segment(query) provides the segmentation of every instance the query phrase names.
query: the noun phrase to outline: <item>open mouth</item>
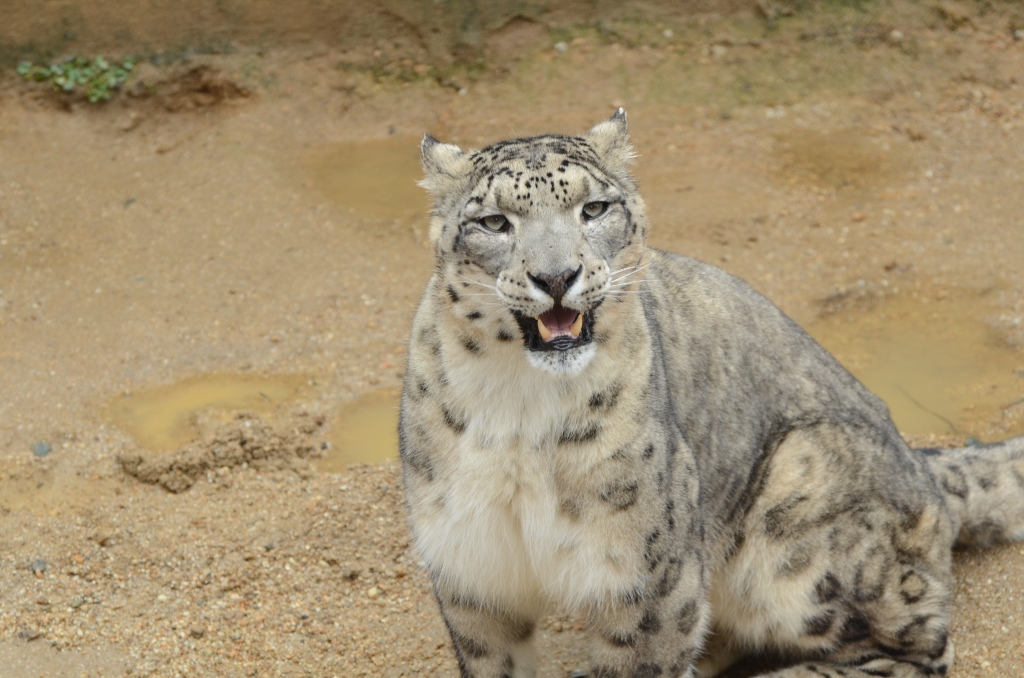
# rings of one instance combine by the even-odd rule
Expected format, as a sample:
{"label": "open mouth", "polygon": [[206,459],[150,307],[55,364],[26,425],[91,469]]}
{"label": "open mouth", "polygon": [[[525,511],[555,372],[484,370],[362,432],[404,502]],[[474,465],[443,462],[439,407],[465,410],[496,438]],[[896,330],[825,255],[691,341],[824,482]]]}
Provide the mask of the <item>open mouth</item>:
{"label": "open mouth", "polygon": [[549,310],[536,317],[527,316],[517,311],[514,315],[522,331],[526,348],[535,351],[565,351],[588,343],[592,340],[593,312],[582,312],[564,307],[559,303]]}

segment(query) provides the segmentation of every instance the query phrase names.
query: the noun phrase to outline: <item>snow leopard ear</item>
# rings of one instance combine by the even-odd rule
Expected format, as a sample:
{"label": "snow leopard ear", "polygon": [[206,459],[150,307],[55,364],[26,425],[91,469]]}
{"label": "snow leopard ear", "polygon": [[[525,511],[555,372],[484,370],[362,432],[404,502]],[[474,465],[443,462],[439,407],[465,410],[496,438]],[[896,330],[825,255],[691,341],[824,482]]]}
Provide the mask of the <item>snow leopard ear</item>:
{"label": "snow leopard ear", "polygon": [[427,133],[423,138],[420,146],[421,156],[421,164],[426,177],[418,183],[426,190],[435,198],[439,198],[446,194],[468,169],[466,154],[456,145],[442,143]]}
{"label": "snow leopard ear", "polygon": [[626,111],[622,108],[618,108],[611,118],[596,125],[585,135],[585,139],[597,153],[612,171],[625,173],[635,155],[635,151],[629,140]]}

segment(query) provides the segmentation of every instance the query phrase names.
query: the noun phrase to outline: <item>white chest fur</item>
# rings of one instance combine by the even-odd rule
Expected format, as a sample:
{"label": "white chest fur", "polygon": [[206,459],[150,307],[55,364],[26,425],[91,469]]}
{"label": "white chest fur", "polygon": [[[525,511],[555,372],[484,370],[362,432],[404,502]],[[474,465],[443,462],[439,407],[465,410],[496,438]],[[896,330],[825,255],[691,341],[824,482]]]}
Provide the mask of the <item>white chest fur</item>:
{"label": "white chest fur", "polygon": [[508,360],[465,360],[446,365],[450,402],[466,414],[467,426],[455,449],[446,452],[443,500],[414,513],[418,546],[431,570],[480,600],[521,609],[534,609],[550,603],[568,611],[635,586],[636,569],[622,566],[631,561],[626,544],[617,544],[609,533],[593,523],[572,520],[559,510],[560,499],[555,470],[558,454],[577,454],[579,464],[588,464],[586,449],[567,450],[557,445],[559,437],[599,381],[592,370],[564,380],[527,365],[521,351],[510,348]]}

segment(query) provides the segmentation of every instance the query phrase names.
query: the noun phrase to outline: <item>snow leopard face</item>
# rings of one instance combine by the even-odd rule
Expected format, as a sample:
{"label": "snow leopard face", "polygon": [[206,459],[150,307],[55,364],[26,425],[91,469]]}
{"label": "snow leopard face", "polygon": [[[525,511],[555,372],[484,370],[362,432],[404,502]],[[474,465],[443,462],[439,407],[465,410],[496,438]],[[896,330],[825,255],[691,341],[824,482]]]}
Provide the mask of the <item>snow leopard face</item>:
{"label": "snow leopard face", "polygon": [[470,153],[425,136],[421,149],[426,178],[422,183],[436,198],[431,235],[449,298],[474,344],[520,340],[532,366],[558,373],[575,373],[583,369],[594,354],[603,324],[611,322],[615,313],[608,301],[622,302],[636,286],[645,232],[642,202],[626,169],[633,152],[627,137],[625,113],[620,109],[612,118],[579,137],[551,135],[505,141]]}

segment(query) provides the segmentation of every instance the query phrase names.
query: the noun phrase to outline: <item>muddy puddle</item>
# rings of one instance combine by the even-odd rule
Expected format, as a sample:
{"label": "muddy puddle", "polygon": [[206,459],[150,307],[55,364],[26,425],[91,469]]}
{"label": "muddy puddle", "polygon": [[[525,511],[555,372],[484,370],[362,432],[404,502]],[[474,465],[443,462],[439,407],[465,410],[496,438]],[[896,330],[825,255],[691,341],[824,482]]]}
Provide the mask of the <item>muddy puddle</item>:
{"label": "muddy puddle", "polygon": [[905,434],[951,433],[988,440],[1024,433],[1024,353],[1008,345],[1000,334],[982,320],[988,308],[980,297],[943,301],[927,301],[899,297],[886,300],[869,311],[850,310],[832,314],[812,324],[806,329],[848,368],[857,378],[886,402],[897,426]]}
{"label": "muddy puddle", "polygon": [[400,393],[400,389],[386,389],[365,394],[343,410],[331,424],[329,435],[331,444],[326,455],[316,461],[317,470],[329,473],[345,471],[349,465],[357,463],[378,463],[398,456],[398,438],[397,433]]}
{"label": "muddy puddle", "polygon": [[400,136],[368,141],[327,144],[310,152],[305,159],[304,169],[313,185],[327,198],[334,202],[370,216],[386,218],[395,218],[427,214],[429,203],[425,191],[416,184],[423,177],[419,159],[419,137]]}
{"label": "muddy puddle", "polygon": [[108,403],[105,409],[105,418],[127,432],[145,449],[161,451],[177,449],[196,439],[207,425],[226,422],[239,412],[272,413],[279,405],[297,400],[308,382],[308,378],[297,375],[277,375],[269,376],[222,373],[196,377],[147,391],[117,397]]}
{"label": "muddy puddle", "polygon": [[59,514],[69,510],[84,507],[99,499],[120,492],[120,480],[111,477],[76,471],[68,465],[59,463],[60,452],[55,452],[53,461],[47,464],[12,465],[0,469],[0,515],[7,511],[32,514],[38,516]]}
{"label": "muddy puddle", "polygon": [[838,189],[846,187],[874,187],[890,183],[905,176],[910,167],[907,151],[901,139],[892,135],[875,136],[861,129],[814,129],[800,128],[776,135],[774,152],[782,176],[790,183],[804,183],[826,189]]}
{"label": "muddy puddle", "polygon": [[[202,434],[231,419],[239,412],[252,412],[269,416],[282,404],[295,401],[303,395],[308,384],[308,377],[296,375],[267,376],[221,373],[191,378],[155,389],[118,396],[104,405],[101,412],[104,419],[129,433],[141,447],[154,452],[176,450],[199,438]],[[53,515],[85,506],[120,490],[121,480],[115,475],[101,475],[91,470],[76,470],[65,452],[66,445],[55,444],[53,450],[43,458],[29,463],[0,468],[0,510]]]}

